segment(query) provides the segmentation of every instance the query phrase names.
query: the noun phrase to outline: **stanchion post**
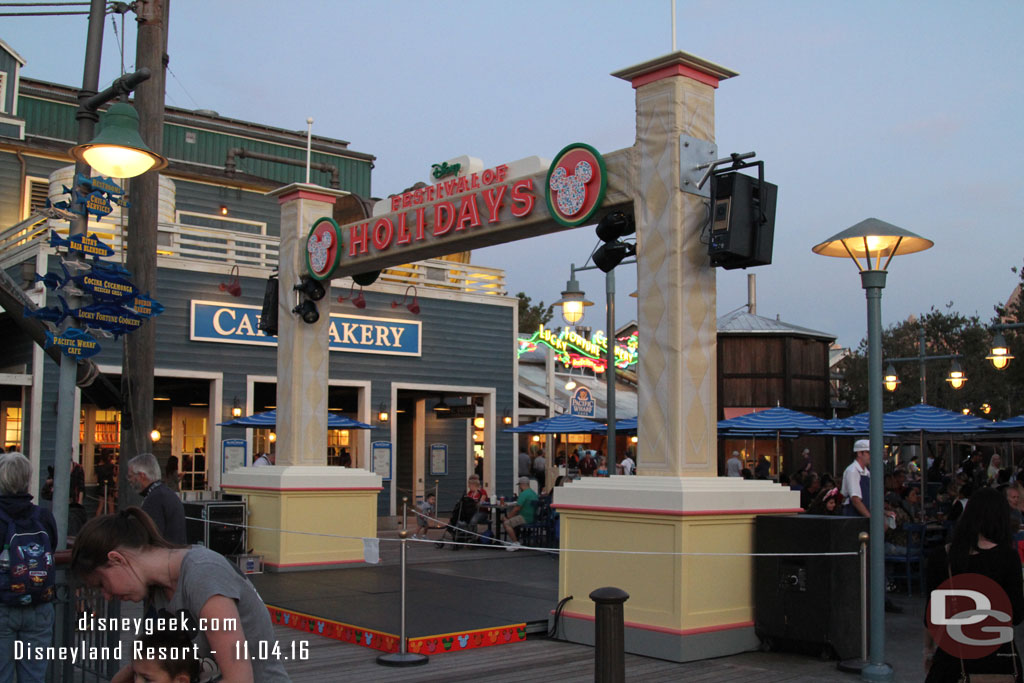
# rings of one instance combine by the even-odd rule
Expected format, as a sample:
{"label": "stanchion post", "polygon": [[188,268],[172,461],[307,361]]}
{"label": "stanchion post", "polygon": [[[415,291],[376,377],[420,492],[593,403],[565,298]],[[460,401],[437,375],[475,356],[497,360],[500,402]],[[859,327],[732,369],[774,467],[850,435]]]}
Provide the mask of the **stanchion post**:
{"label": "stanchion post", "polygon": [[624,643],[624,611],[623,604],[630,597],[624,590],[614,587],[604,587],[592,591],[589,596],[595,603],[595,670],[594,677],[595,683],[625,683]]}
{"label": "stanchion post", "polygon": [[407,512],[408,496],[403,496],[402,501],[403,516],[402,525],[402,530],[403,532],[407,531],[407,523],[408,519],[407,516]]}
{"label": "stanchion post", "polygon": [[423,654],[407,652],[406,615],[406,567],[408,535],[407,531],[400,531],[400,568],[401,572],[400,595],[400,619],[399,652],[384,654],[377,657],[377,663],[386,666],[401,667],[423,665],[427,663],[429,658]]}
{"label": "stanchion post", "polygon": [[859,546],[858,554],[860,581],[860,593],[861,643],[860,658],[840,661],[838,665],[839,670],[851,673],[862,673],[869,664],[869,582],[868,547],[870,536],[869,532],[860,532],[858,536]]}
{"label": "stanchion post", "polygon": [[861,604],[861,636],[862,640],[861,649],[861,658],[864,662],[868,662],[868,569],[867,550],[869,538],[869,532],[861,532],[858,537],[860,544],[859,553],[861,586],[860,584]]}

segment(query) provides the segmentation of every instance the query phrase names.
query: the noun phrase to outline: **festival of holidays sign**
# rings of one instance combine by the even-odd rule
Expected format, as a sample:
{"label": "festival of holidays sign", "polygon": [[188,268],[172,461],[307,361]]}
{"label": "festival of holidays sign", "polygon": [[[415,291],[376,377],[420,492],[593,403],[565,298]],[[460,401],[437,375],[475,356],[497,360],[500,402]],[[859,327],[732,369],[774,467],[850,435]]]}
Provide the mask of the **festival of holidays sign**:
{"label": "festival of holidays sign", "polygon": [[508,241],[517,237],[503,236],[508,230],[533,229],[536,234],[578,225],[590,218],[602,203],[607,180],[604,162],[594,148],[578,143],[563,149],[553,165],[534,159],[477,170],[457,164],[434,164],[434,184],[413,189],[390,198],[389,212],[339,227],[331,218],[321,218],[311,228],[306,242],[307,268],[312,276],[320,280],[354,274],[359,263],[368,263],[368,272],[391,265]]}
{"label": "festival of holidays sign", "polygon": [[[330,351],[338,351],[386,355],[421,356],[421,322],[417,321],[343,315],[331,313],[328,328]],[[258,326],[262,307],[206,301],[191,300],[190,339],[196,341],[253,345],[277,346],[277,338],[264,335]]]}

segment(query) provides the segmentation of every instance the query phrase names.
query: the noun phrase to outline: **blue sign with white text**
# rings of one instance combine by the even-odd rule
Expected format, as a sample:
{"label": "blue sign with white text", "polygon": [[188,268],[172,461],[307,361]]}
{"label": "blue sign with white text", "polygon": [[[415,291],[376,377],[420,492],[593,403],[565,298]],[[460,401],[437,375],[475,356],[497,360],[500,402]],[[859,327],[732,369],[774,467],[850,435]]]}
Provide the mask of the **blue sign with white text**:
{"label": "blue sign with white text", "polygon": [[[328,328],[329,350],[387,355],[421,356],[421,325],[420,321],[352,316],[331,313]],[[190,340],[197,341],[272,346],[277,346],[277,337],[265,336],[258,326],[262,307],[193,300],[191,304],[190,329]]]}

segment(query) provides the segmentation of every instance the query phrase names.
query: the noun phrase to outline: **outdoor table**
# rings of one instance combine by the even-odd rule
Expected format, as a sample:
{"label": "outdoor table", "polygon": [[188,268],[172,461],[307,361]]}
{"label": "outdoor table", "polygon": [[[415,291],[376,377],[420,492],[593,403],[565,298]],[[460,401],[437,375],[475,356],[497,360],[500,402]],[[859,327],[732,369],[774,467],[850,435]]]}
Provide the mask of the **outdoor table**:
{"label": "outdoor table", "polygon": [[507,502],[501,503],[502,502],[495,503],[485,502],[480,504],[481,508],[492,512],[492,536],[495,541],[504,540],[504,529],[502,523],[502,516],[511,504]]}

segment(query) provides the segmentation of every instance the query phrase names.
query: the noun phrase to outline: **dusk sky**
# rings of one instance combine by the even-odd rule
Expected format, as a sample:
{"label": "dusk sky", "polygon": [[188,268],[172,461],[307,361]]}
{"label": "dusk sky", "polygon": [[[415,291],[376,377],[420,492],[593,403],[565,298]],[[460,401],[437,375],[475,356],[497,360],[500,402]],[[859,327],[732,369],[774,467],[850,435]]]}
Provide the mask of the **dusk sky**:
{"label": "dusk sky", "polygon": [[[813,245],[870,216],[935,240],[932,250],[894,259],[882,301],[886,326],[935,307],[991,318],[993,305],[1006,300],[1018,280],[1010,268],[1022,265],[1022,192],[1024,56],[1020,43],[1024,4],[1018,1],[938,2],[678,1],[676,47],[739,72],[716,91],[716,136],[720,154],[755,151],[766,164],[766,179],[779,186],[773,265],[718,273],[718,309],[720,316],[746,303],[746,273],[757,273],[758,314],[834,334],[842,345],[856,346],[866,334],[865,299],[853,262],[812,254]],[[336,1],[296,2],[171,0],[167,103],[178,108],[215,110],[224,116],[303,131],[310,116],[315,134],[350,141],[352,149],[377,156],[372,193],[381,198],[427,178],[431,164],[466,153],[489,167],[534,155],[549,159],[568,143],[585,141],[605,154],[634,144],[635,105],[631,85],[608,74],[672,51],[671,0],[470,2]],[[564,287],[572,261],[581,266],[597,242],[592,227],[473,252],[473,263],[506,269],[509,294],[523,290],[537,301],[554,302]],[[0,36],[27,61],[23,76],[80,86],[87,19],[74,17],[3,18]],[[619,323],[636,318],[636,265],[617,268]],[[120,72],[121,18],[106,24],[101,88]],[[594,305],[583,323],[603,328],[603,277],[595,270],[578,278]],[[125,67],[134,70],[135,21],[126,16]]]}

